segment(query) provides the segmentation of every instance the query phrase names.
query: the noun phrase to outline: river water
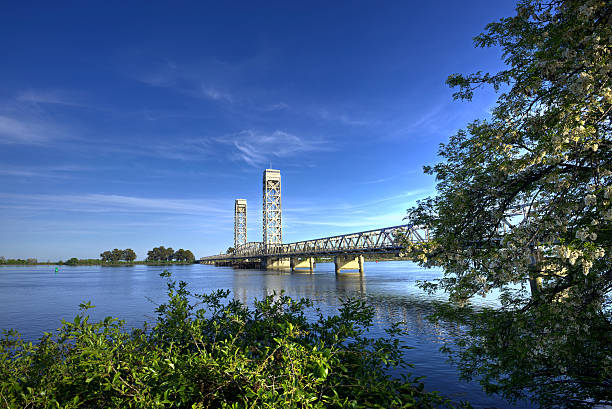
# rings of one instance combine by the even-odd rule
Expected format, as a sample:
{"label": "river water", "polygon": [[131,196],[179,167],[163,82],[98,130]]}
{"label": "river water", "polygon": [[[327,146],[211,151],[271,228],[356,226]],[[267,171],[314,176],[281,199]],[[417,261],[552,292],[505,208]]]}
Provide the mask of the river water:
{"label": "river water", "polygon": [[[411,371],[413,375],[426,377],[424,381],[428,390],[437,390],[452,401],[468,400],[475,408],[531,408],[527,402],[511,404],[496,396],[485,395],[478,383],[460,381],[457,370],[447,362],[447,356],[438,350],[458,330],[433,324],[426,320],[433,300],[444,300],[444,295],[427,295],[416,286],[416,280],[430,280],[441,276],[441,271],[423,269],[410,262],[366,262],[364,274],[344,272],[336,276],[333,263],[318,263],[315,272],[286,272],[255,270],[235,270],[231,268],[196,264],[192,265],[163,267],[142,265],[114,267],[88,266],[61,266],[57,274],[54,266],[0,266],[0,329],[17,329],[25,339],[36,340],[45,331],[53,331],[61,325],[61,319],[71,320],[76,314],[80,303],[88,300],[97,307],[89,311],[89,315],[96,320],[110,315],[125,320],[129,327],[140,327],[144,321],[155,322],[155,306],[165,301],[166,281],[158,275],[166,268],[172,271],[174,279],[186,281],[192,291],[206,294],[218,289],[230,289],[233,297],[247,303],[281,290],[293,298],[310,298],[325,313],[333,313],[340,304],[340,299],[349,296],[363,297],[376,309],[374,335],[384,335],[382,328],[392,322],[403,321],[407,333],[402,340],[414,349],[407,350],[407,361],[415,365]],[[496,298],[475,300],[480,305],[496,305]]]}

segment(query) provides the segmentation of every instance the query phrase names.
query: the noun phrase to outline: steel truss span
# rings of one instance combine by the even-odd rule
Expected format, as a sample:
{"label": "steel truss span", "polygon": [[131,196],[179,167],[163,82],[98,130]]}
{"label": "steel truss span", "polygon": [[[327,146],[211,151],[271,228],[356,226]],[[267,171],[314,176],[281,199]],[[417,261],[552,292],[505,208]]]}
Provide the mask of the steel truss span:
{"label": "steel truss span", "polygon": [[263,242],[268,246],[273,247],[282,243],[282,217],[281,194],[281,176],[279,170],[271,169],[265,169],[263,176]]}
{"label": "steel truss span", "polygon": [[402,225],[366,231],[284,244],[265,244],[261,242],[250,242],[236,247],[233,254],[223,254],[214,256],[202,257],[201,261],[235,260],[251,258],[274,257],[302,257],[351,254],[378,253],[398,253],[405,247],[401,244],[405,240],[415,243],[423,243],[429,240],[428,230],[424,228],[410,224]]}
{"label": "steel truss span", "polygon": [[247,243],[247,203],[246,199],[236,199],[235,202],[234,230],[234,248]]}

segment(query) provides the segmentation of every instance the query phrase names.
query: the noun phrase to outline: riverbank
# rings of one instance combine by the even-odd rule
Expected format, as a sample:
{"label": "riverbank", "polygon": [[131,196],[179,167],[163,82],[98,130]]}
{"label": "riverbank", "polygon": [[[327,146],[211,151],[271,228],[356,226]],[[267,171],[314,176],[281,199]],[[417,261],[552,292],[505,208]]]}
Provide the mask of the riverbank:
{"label": "riverbank", "polygon": [[143,265],[158,266],[181,265],[188,265],[195,264],[197,261],[189,262],[170,261],[166,262],[158,261],[144,261],[124,262],[110,263],[95,259],[87,260],[80,260],[77,262],[72,262],[60,260],[55,262],[51,261],[41,262],[28,262],[25,260],[12,260],[10,259],[5,262],[0,262],[0,265],[12,266],[29,265],[33,266],[42,265],[56,265],[79,266],[96,266],[96,265],[113,267],[120,266]]}
{"label": "riverbank", "polygon": [[170,278],[170,273],[162,272],[168,278],[166,303],[157,307],[157,320],[149,331],[141,329],[128,331],[123,321],[109,317],[97,322],[88,315],[93,305],[89,302],[80,304],[81,312],[72,320],[64,320],[55,337],[43,337],[40,343],[29,343],[10,333],[10,344],[0,345],[0,354],[6,358],[0,368],[0,378],[6,380],[3,390],[3,402],[8,408],[58,406],[74,407],[84,402],[93,407],[105,407],[110,402],[119,407],[129,406],[135,402],[141,407],[164,407],[168,405],[180,407],[299,407],[315,409],[322,406],[368,408],[376,406],[391,407],[453,408],[440,394],[425,389],[420,377],[406,373],[401,378],[387,376],[392,371],[404,371],[409,365],[403,352],[402,331],[392,328],[384,337],[367,332],[374,326],[375,307],[357,299],[342,299],[338,312],[310,321],[304,318],[314,309],[313,303],[305,299],[297,300],[281,294],[268,295],[253,307],[239,301],[225,302],[231,291],[217,290],[205,295],[190,292],[183,281],[178,283]]}

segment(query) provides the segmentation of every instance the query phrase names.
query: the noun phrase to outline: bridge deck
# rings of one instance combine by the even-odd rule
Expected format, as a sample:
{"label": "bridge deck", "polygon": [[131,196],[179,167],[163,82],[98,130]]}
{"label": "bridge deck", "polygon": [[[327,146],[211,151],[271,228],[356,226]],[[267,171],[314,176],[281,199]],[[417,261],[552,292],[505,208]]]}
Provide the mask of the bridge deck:
{"label": "bridge deck", "polygon": [[411,224],[402,225],[341,235],[277,245],[269,245],[265,246],[260,242],[250,242],[236,248],[233,254],[225,254],[203,257],[199,261],[213,261],[251,259],[269,257],[304,257],[334,255],[376,253],[392,253],[401,251],[403,247],[402,243],[404,239],[414,242],[423,242],[428,240],[427,230]]}

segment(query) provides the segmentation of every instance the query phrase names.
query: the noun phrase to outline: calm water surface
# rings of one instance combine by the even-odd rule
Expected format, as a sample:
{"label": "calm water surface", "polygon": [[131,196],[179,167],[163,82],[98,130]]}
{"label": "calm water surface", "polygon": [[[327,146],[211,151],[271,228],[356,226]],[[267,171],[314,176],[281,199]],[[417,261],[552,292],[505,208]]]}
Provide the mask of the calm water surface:
{"label": "calm water surface", "polygon": [[[476,408],[531,408],[528,403],[510,404],[498,397],[485,395],[477,382],[467,383],[459,380],[457,371],[447,361],[447,357],[438,350],[451,335],[449,329],[429,323],[425,318],[431,310],[431,300],[444,299],[443,295],[431,296],[416,287],[416,281],[438,278],[441,271],[423,269],[409,262],[366,262],[364,275],[348,272],[335,276],[333,263],[318,263],[314,273],[302,272],[279,272],[256,270],[235,270],[231,268],[202,265],[174,266],[170,268],[175,278],[188,282],[192,291],[207,293],[219,289],[230,289],[234,297],[248,303],[282,289],[291,297],[311,298],[324,313],[334,312],[339,305],[339,299],[348,296],[361,296],[375,307],[377,324],[373,331],[376,335],[385,333],[381,329],[390,322],[403,321],[408,332],[404,338],[405,344],[415,348],[407,351],[407,360],[414,364],[412,374],[425,377],[426,389],[439,391],[454,401],[469,400]],[[55,274],[55,266],[0,266],[0,329],[15,328],[27,339],[35,340],[45,331],[53,331],[59,327],[62,319],[72,319],[78,311],[78,304],[89,300],[96,308],[88,311],[93,319],[101,319],[110,315],[125,320],[130,327],[140,327],[145,321],[154,322],[154,306],[165,301],[166,281],[159,276],[164,267],[138,265],[129,267],[61,266],[59,272]],[[495,305],[496,299],[479,299],[478,304]]]}

